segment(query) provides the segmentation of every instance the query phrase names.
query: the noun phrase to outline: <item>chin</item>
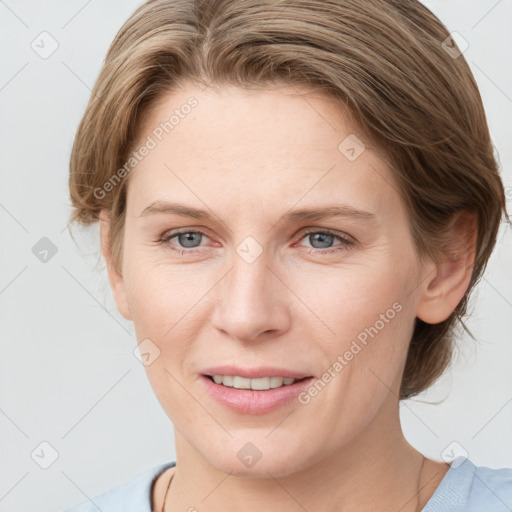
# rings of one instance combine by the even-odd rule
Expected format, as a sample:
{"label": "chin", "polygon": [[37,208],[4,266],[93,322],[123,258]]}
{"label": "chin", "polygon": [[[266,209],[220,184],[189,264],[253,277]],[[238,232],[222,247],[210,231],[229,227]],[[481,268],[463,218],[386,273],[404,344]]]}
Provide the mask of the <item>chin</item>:
{"label": "chin", "polygon": [[277,478],[290,476],[308,466],[308,456],[305,452],[304,447],[296,446],[283,446],[283,444],[273,444],[267,439],[267,443],[255,441],[256,442],[247,441],[226,443],[222,449],[222,453],[215,452],[203,453],[203,457],[216,469],[225,473],[244,478]]}
{"label": "chin", "polygon": [[219,464],[217,460],[215,466],[220,471],[233,476],[244,478],[256,478],[267,479],[272,477],[277,478],[286,477],[292,475],[298,470],[296,462],[284,461],[263,461],[263,458],[251,467],[247,467],[238,461],[233,461],[232,459]]}

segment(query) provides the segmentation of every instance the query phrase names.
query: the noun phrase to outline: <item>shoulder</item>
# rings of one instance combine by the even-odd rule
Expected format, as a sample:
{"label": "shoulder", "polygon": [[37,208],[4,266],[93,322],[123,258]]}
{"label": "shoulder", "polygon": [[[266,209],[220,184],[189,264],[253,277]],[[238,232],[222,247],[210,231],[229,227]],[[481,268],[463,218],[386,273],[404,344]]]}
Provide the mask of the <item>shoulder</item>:
{"label": "shoulder", "polygon": [[488,512],[508,511],[512,510],[512,468],[502,468],[496,469],[480,466],[475,466],[474,470],[472,487],[470,495],[475,506],[485,506]]}
{"label": "shoulder", "polygon": [[512,508],[512,468],[501,468],[495,469],[476,465],[468,459],[459,456],[452,462],[449,470],[422,512],[480,512],[484,510],[488,512],[510,512]]}
{"label": "shoulder", "polygon": [[150,468],[141,473],[131,481],[121,486],[116,487],[67,509],[61,512],[96,512],[100,510],[103,512],[151,512],[151,490],[155,478],[168,468],[175,466],[175,461]]}

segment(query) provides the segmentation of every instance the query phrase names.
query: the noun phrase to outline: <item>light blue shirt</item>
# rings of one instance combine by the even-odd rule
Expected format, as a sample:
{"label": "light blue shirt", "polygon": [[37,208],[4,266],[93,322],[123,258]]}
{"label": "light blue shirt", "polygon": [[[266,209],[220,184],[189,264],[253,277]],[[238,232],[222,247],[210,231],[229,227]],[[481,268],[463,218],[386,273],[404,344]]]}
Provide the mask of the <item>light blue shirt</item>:
{"label": "light blue shirt", "polygon": [[[476,466],[468,459],[459,456],[452,463],[450,468],[432,496],[421,512],[512,512],[512,468],[493,469],[485,467]],[[175,466],[176,462],[171,462],[148,469],[126,485],[117,487],[62,512],[151,512],[151,491],[153,482],[165,469]]]}

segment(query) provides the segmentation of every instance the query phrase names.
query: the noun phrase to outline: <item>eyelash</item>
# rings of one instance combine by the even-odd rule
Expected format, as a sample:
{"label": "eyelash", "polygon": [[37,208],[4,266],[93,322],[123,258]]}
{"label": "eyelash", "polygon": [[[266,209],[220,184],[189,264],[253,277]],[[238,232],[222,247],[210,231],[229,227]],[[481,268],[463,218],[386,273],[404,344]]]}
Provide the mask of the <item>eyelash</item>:
{"label": "eyelash", "polygon": [[[315,254],[319,253],[323,255],[329,254],[354,246],[355,244],[349,237],[340,235],[330,230],[324,229],[309,229],[308,231],[304,232],[299,240],[303,240],[307,236],[311,234],[320,234],[332,236],[343,243],[333,249],[331,248],[323,249],[309,248],[308,254],[314,253]],[[165,244],[178,235],[188,233],[201,234],[208,237],[206,233],[200,230],[195,230],[185,229],[176,231],[166,232],[163,233],[158,240],[158,243]],[[182,254],[187,254],[198,252],[197,248],[193,248],[189,250],[185,248],[176,249],[170,244],[167,246],[173,251]]]}

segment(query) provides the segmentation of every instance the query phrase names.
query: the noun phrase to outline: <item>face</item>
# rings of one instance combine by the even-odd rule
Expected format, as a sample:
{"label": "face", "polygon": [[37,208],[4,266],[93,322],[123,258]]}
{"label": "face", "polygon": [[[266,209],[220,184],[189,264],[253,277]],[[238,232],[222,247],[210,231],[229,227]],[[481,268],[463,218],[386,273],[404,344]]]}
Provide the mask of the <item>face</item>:
{"label": "face", "polygon": [[[317,92],[288,87],[251,91],[230,87],[201,89],[189,84],[162,99],[141,129],[140,144],[153,145],[130,175],[121,273],[112,278],[115,298],[122,314],[134,322],[138,342],[147,354],[147,374],[158,399],[182,439],[211,466],[238,475],[285,475],[308,467],[348,448],[371,424],[389,428],[391,411],[396,412],[401,374],[420,301],[425,269],[419,264],[410,233],[409,220],[390,170],[373,149],[359,145],[366,140],[339,104]],[[243,370],[264,369],[260,377],[289,372],[312,378],[272,391],[240,391],[211,381],[206,375],[219,366],[235,368],[215,370],[222,375],[244,375]],[[162,131],[162,124],[177,110],[172,130]],[[249,456],[261,457],[253,467],[243,461]],[[184,107],[191,96],[195,98],[193,108]],[[307,213],[321,210],[330,211],[330,215]],[[266,381],[251,381],[254,388]]]}

